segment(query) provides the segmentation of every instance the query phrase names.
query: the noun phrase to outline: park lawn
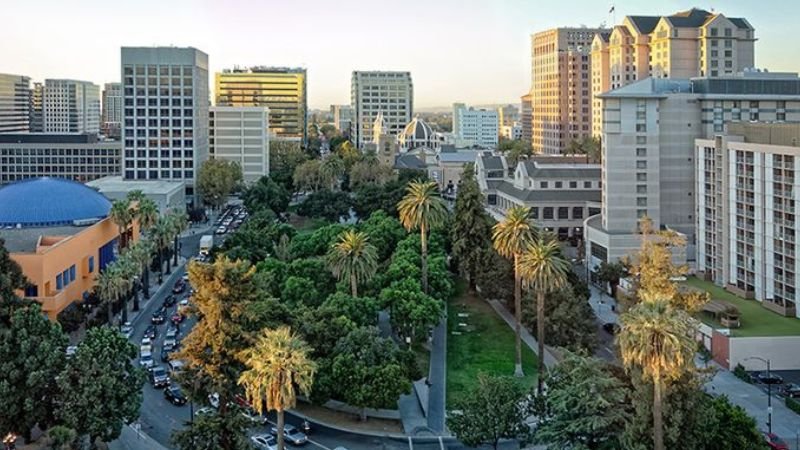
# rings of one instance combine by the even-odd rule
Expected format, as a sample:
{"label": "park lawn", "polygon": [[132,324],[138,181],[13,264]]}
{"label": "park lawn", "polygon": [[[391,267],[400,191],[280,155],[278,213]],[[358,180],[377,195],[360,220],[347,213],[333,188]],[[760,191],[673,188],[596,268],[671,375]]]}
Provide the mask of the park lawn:
{"label": "park lawn", "polygon": [[[712,283],[693,277],[688,277],[684,284],[689,286],[709,292],[712,300],[718,300],[726,302],[734,306],[739,310],[741,327],[737,329],[731,329],[732,337],[781,336],[791,336],[800,335],[800,319],[781,316],[761,306],[759,301],[745,299],[735,295]],[[701,319],[709,325],[720,328],[721,325],[703,313]]]}
{"label": "park lawn", "polygon": [[[455,401],[463,396],[476,386],[479,373],[498,375],[513,376],[515,353],[515,335],[511,327],[485,302],[476,295],[468,292],[466,284],[463,280],[459,280],[455,297],[450,300],[448,307],[447,366],[447,407],[452,408]],[[523,343],[523,368],[526,376],[520,380],[528,388],[536,382],[536,354]],[[465,332],[459,323],[466,323],[471,331]],[[468,313],[469,317],[459,317],[458,313]],[[453,335],[451,331],[460,331],[462,335]]]}
{"label": "park lawn", "polygon": [[298,234],[305,234],[310,233],[330,223],[324,219],[318,218],[309,218],[292,213],[290,216],[288,223],[294,227]]}

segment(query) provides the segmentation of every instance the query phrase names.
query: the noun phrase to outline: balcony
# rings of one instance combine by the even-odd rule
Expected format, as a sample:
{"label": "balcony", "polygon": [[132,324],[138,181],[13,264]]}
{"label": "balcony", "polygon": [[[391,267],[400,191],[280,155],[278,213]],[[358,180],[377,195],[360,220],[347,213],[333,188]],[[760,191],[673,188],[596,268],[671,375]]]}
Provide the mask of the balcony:
{"label": "balcony", "polygon": [[783,302],[779,303],[771,299],[764,299],[761,303],[764,308],[771,311],[781,315],[785,317],[796,317],[796,308],[793,302]]}
{"label": "balcony", "polygon": [[72,302],[66,297],[66,291],[62,290],[54,293],[50,296],[42,297],[30,297],[30,299],[36,301],[42,305],[42,311],[47,313],[52,316],[53,316],[62,310]]}

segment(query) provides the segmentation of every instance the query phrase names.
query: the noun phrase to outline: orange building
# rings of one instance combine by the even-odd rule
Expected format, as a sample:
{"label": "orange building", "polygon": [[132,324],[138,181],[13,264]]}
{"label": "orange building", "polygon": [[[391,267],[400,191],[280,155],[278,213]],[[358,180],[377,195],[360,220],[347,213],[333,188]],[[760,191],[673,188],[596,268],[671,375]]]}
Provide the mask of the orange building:
{"label": "orange building", "polygon": [[[111,205],[108,199],[90,188],[69,180],[50,178],[37,178],[10,184],[0,189],[0,236],[4,241],[12,259],[19,264],[30,285],[21,295],[38,301],[51,320],[55,320],[57,314],[74,302],[84,300],[93,289],[97,275],[101,271],[116,258],[116,242],[119,235],[118,228],[108,217]],[[138,239],[139,233],[138,226],[135,222],[130,232],[134,240]]]}

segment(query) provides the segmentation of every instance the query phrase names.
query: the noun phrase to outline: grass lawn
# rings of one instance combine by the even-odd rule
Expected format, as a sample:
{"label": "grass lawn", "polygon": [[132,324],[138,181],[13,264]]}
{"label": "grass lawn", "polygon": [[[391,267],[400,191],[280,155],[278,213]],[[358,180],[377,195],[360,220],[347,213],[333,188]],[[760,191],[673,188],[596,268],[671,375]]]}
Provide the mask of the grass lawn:
{"label": "grass lawn", "polygon": [[289,224],[291,225],[297,230],[298,234],[310,233],[328,224],[328,223],[325,219],[315,218],[309,218],[305,217],[292,213],[289,218]]}
{"label": "grass lawn", "polygon": [[[800,319],[781,316],[762,307],[758,301],[741,298],[709,282],[701,280],[695,277],[690,277],[685,281],[686,285],[709,292],[712,300],[720,300],[731,304],[739,310],[741,327],[737,329],[731,329],[732,336],[739,337],[774,336],[787,336],[800,335]],[[722,327],[717,322],[706,314],[702,314],[701,320],[714,327]]]}
{"label": "grass lawn", "polygon": [[[512,329],[495,312],[490,305],[475,295],[468,293],[466,283],[459,279],[456,296],[450,302],[448,306],[447,367],[447,406],[452,407],[454,401],[469,392],[477,383],[477,377],[479,373],[514,376],[515,335]],[[523,368],[526,376],[521,380],[527,386],[532,386],[536,381],[536,354],[523,343]],[[457,324],[466,322],[468,331]],[[459,313],[467,313],[469,317],[459,317]],[[461,332],[461,335],[452,335],[453,331]]]}

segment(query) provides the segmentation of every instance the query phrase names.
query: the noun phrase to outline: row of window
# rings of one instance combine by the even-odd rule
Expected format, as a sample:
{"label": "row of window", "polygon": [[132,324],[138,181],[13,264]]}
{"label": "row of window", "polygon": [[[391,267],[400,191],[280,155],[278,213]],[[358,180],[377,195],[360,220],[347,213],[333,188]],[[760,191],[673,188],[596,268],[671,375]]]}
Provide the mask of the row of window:
{"label": "row of window", "polygon": [[177,170],[170,171],[164,170],[160,171],[152,170],[147,171],[143,170],[133,171],[135,170],[125,170],[125,179],[135,179],[144,180],[149,179],[153,180],[162,179],[193,179],[194,175],[192,170],[186,170],[182,172]]}
{"label": "row of window", "polygon": [[76,267],[74,264],[56,276],[56,289],[60,291],[61,290],[76,280]]}
{"label": "row of window", "polygon": [[[569,181],[568,185],[570,189],[578,189],[578,181]],[[540,181],[539,187],[543,189],[548,189],[550,185],[548,181]],[[583,189],[592,189],[592,181],[583,181]],[[561,181],[555,181],[553,184],[554,188],[559,189],[563,188],[564,183]],[[601,181],[598,181],[598,189],[602,188]]]}

